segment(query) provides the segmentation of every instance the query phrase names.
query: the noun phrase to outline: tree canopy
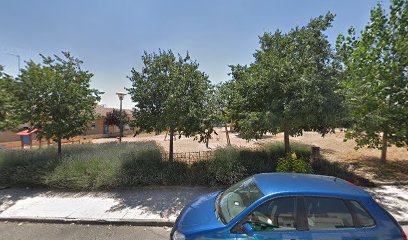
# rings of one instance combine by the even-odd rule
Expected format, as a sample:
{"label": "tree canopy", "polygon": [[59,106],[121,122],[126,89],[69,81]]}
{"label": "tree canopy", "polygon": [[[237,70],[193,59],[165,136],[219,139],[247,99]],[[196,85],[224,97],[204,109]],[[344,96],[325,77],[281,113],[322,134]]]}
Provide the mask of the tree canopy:
{"label": "tree canopy", "polygon": [[81,134],[88,128],[88,124],[95,119],[96,115],[95,111],[95,107],[100,98],[101,92],[90,87],[90,82],[93,74],[81,69],[82,61],[72,56],[67,52],[63,52],[63,57],[58,56],[48,57],[41,55],[42,59],[42,63],[36,63],[31,60],[27,62],[26,67],[21,71],[20,80],[19,97],[21,102],[20,109],[24,121],[31,124],[32,127],[40,129],[37,135],[39,138],[54,139],[58,144],[58,153],[61,153],[61,140],[71,138]]}
{"label": "tree canopy", "polygon": [[204,129],[209,125],[202,122],[207,116],[207,108],[210,104],[210,95],[211,86],[207,75],[198,69],[199,64],[191,59],[188,53],[185,57],[174,55],[172,51],[161,51],[149,54],[146,51],[142,57],[144,66],[140,72],[132,68],[130,79],[132,83],[132,87],[127,89],[135,105],[133,114],[135,119],[133,125],[140,128],[140,130],[150,132],[154,131],[158,132],[170,130],[170,160],[172,160],[173,152],[173,136],[176,131],[179,135],[190,136],[194,136],[198,133],[205,133]]}
{"label": "tree canopy", "polygon": [[232,80],[226,83],[229,89],[227,96],[229,107],[237,123],[237,128],[244,139],[259,138],[267,132],[275,133],[284,132],[285,146],[286,153],[290,152],[289,136],[301,135],[304,130],[310,130],[317,131],[324,135],[334,129],[342,111],[341,98],[336,92],[337,88],[337,68],[332,60],[333,52],[324,32],[329,28],[334,18],[333,14],[329,13],[323,16],[313,19],[304,27],[297,27],[285,33],[278,30],[273,33],[264,33],[260,38],[260,49],[254,53],[255,61],[249,66],[236,65],[231,67]]}
{"label": "tree canopy", "polygon": [[3,72],[3,66],[0,65],[0,131],[11,129],[15,128],[20,122],[20,115],[17,109],[18,103],[16,99],[17,88],[18,86],[16,80],[11,76]]}
{"label": "tree canopy", "polygon": [[107,113],[104,120],[105,124],[113,126],[111,125],[114,125],[120,127],[122,123],[123,124],[128,124],[130,120],[128,115],[126,112],[122,111],[122,114],[120,114],[120,110],[114,109],[112,111]]}
{"label": "tree canopy", "polygon": [[401,0],[392,0],[388,16],[380,4],[371,11],[370,21],[358,37],[355,33],[355,29],[351,28],[347,37],[339,35],[336,48],[339,57],[342,61],[343,71],[341,77],[341,83],[346,101],[350,109],[350,115],[352,123],[346,134],[346,139],[355,139],[358,148],[365,146],[382,149],[381,160],[386,161],[387,145],[395,145],[399,147],[408,146],[408,33],[408,2]]}

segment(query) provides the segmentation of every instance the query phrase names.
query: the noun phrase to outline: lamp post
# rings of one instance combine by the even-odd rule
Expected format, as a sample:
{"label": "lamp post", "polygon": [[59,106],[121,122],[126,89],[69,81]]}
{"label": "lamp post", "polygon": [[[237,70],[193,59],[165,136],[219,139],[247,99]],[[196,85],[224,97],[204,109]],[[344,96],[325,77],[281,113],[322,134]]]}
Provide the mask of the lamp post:
{"label": "lamp post", "polygon": [[18,61],[18,73],[20,74],[21,69],[20,71],[21,68],[20,63],[20,57],[21,59],[20,55],[11,53],[6,53],[9,55],[17,57]]}
{"label": "lamp post", "polygon": [[121,144],[122,140],[123,131],[122,114],[122,102],[124,98],[124,97],[126,94],[122,92],[118,92],[116,93],[119,98],[120,102],[120,106],[119,117],[120,125],[119,123],[120,131],[119,141]]}

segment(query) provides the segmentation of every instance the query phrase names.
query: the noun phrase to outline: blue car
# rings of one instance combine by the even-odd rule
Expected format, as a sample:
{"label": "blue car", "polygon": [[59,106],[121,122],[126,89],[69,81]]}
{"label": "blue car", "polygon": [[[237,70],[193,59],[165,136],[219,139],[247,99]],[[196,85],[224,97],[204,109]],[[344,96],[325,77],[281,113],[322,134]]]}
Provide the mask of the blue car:
{"label": "blue car", "polygon": [[346,181],[333,177],[316,175],[283,173],[270,173],[266,174],[258,174],[243,180],[223,191],[213,193],[200,197],[184,208],[177,219],[170,235],[172,240],[196,239],[265,239],[308,240],[407,240],[405,233],[392,216],[376,203],[368,193]]}

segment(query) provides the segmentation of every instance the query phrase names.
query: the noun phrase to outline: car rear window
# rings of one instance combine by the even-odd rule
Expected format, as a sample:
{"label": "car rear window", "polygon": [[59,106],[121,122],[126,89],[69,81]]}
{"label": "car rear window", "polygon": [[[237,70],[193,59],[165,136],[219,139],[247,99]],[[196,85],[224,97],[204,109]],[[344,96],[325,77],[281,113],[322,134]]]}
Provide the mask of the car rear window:
{"label": "car rear window", "polygon": [[375,225],[375,221],[371,216],[358,202],[354,201],[350,201],[352,207],[360,223],[361,227],[370,227]]}
{"label": "car rear window", "polygon": [[310,230],[328,230],[350,228],[354,228],[354,224],[352,215],[348,208],[343,200],[334,198],[314,197],[305,197],[305,207],[308,224]]}

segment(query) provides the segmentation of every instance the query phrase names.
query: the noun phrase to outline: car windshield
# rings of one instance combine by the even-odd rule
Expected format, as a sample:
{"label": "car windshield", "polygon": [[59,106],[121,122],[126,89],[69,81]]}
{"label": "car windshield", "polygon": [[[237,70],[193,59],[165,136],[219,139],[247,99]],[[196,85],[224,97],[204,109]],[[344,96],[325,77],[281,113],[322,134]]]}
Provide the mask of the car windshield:
{"label": "car windshield", "polygon": [[229,222],[233,219],[254,202],[263,196],[262,192],[258,188],[253,178],[253,177],[242,180],[224,191],[220,197],[219,204],[218,213],[221,219],[225,224]]}

